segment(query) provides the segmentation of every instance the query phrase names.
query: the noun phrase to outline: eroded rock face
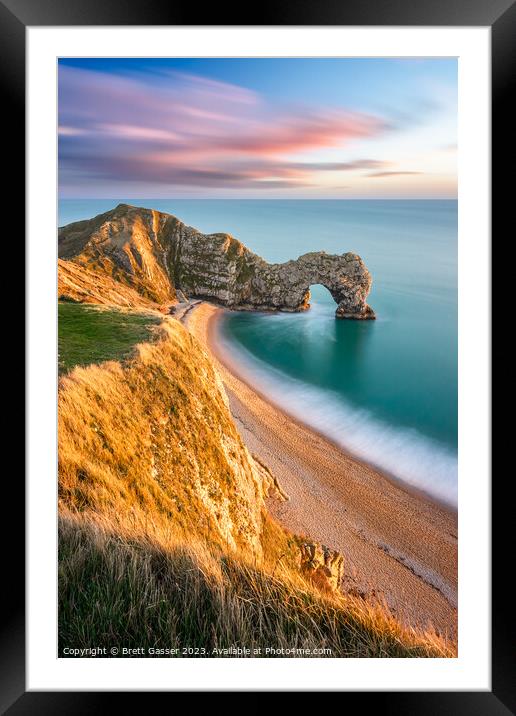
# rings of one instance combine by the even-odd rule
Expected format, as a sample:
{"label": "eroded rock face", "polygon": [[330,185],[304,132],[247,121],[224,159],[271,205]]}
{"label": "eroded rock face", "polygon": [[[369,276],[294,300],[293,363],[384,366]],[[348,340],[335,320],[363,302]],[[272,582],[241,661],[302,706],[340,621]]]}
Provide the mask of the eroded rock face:
{"label": "eroded rock face", "polygon": [[367,319],[374,318],[374,313],[366,301],[372,282],[371,276],[361,258],[357,254],[330,255],[323,252],[312,252],[282,264],[269,264],[229,234],[221,233],[205,235],[168,214],[120,204],[112,211],[89,220],[68,225],[59,229],[59,256],[106,273],[156,301],[175,300],[176,292],[180,291],[190,298],[198,297],[214,300],[230,308],[240,310],[257,310],[302,311],[309,308],[310,285],[322,284],[329,290],[337,305],[336,314],[337,318]]}
{"label": "eroded rock face", "polygon": [[343,575],[343,558],[340,553],[325,546],[314,542],[305,542],[300,545],[301,556],[300,561],[301,572],[322,591],[335,592],[339,591]]}
{"label": "eroded rock face", "polygon": [[282,488],[277,478],[265,464],[256,454],[252,454],[252,459],[259,476],[259,480],[263,487],[263,497],[271,497],[281,502],[285,502],[290,499],[286,492]]}

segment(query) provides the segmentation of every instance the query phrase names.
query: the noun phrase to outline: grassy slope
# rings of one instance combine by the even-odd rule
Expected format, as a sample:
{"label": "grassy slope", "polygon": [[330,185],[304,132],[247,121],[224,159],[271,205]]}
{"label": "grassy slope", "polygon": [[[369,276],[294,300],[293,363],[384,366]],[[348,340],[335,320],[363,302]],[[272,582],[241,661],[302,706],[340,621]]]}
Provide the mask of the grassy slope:
{"label": "grassy slope", "polygon": [[[300,578],[293,567],[277,569],[255,563],[239,554],[216,550],[208,543],[189,539],[165,543],[153,537],[113,531],[108,527],[69,516],[60,521],[59,648],[72,645],[76,648],[121,645],[130,648],[179,649],[179,654],[161,654],[173,656],[232,656],[212,651],[234,647],[261,648],[264,657],[268,647],[287,650],[308,649],[312,656],[339,657],[440,657],[453,655],[439,638],[429,634],[423,637],[403,628],[384,610],[358,599],[324,596]],[[198,653],[181,654],[184,646],[199,647]],[[308,653],[286,653],[268,656],[302,656]],[[313,649],[328,649],[324,654]]]}
{"label": "grassy slope", "polygon": [[77,369],[60,379],[59,402],[59,507],[100,514],[113,520],[116,527],[160,535],[173,531],[184,538],[200,536],[222,546],[253,550],[260,530],[260,486],[250,458],[231,419],[211,364],[191,335],[175,319],[167,319],[162,326],[160,340],[139,345],[135,357],[123,363],[113,362]]}
{"label": "grassy slope", "polygon": [[[76,369],[59,381],[59,480],[60,536],[59,598],[60,646],[84,647],[110,645],[169,647],[191,645],[207,648],[236,646],[331,647],[333,656],[440,656],[454,653],[440,638],[403,629],[383,608],[349,596],[322,595],[299,574],[297,541],[265,515],[260,485],[250,457],[235,428],[214,370],[202,349],[175,319],[166,319],[158,341],[141,345],[129,360]],[[88,314],[89,321],[103,317],[99,312]]]}
{"label": "grassy slope", "polygon": [[69,260],[58,259],[58,292],[59,300],[88,304],[103,305],[107,307],[120,307],[138,309],[167,310],[171,303],[170,300],[163,305],[156,303],[139,293],[132,287],[124,284],[107,274],[93,270]]}
{"label": "grassy slope", "polygon": [[70,370],[78,365],[85,365],[110,360],[119,360],[127,357],[137,343],[149,340],[153,327],[160,323],[163,318],[149,313],[131,313],[113,309],[109,310],[84,304],[58,303],[58,338],[59,370],[60,374]]}

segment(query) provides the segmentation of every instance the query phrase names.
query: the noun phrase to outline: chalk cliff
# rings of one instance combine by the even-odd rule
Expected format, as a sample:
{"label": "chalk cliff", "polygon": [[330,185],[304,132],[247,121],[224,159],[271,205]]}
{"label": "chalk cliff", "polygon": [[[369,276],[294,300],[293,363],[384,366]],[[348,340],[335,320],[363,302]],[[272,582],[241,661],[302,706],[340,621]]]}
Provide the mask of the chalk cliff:
{"label": "chalk cliff", "polygon": [[361,258],[357,254],[329,255],[322,251],[305,254],[294,260],[279,264],[269,264],[227,233],[204,234],[166,213],[120,204],[115,209],[86,221],[76,222],[60,228],[58,237],[59,257],[101,273],[133,289],[146,299],[161,304],[176,302],[176,290],[181,290],[188,298],[198,297],[216,301],[232,309],[257,310],[302,311],[309,307],[310,285],[322,283],[329,291],[337,304],[336,313],[337,318],[367,319],[374,318],[374,313],[366,301],[372,282],[371,276]]}

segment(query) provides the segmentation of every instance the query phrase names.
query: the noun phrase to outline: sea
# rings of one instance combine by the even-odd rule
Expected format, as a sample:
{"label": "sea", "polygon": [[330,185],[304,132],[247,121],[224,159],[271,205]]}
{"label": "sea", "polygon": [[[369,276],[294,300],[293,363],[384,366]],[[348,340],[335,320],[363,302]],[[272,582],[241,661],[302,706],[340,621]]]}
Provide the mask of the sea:
{"label": "sea", "polygon": [[59,204],[59,226],[104,212],[121,202],[168,212],[205,233],[229,232],[269,262],[283,262],[307,252],[323,250],[334,255],[354,251],[362,257],[374,280],[368,301],[377,315],[376,321],[335,320],[336,305],[325,287],[312,285],[311,309],[301,314],[228,312],[219,326],[219,337],[225,348],[240,364],[242,374],[281,407],[352,453],[410,485],[456,508],[457,496],[457,202],[452,200],[265,200],[121,199],[105,200],[62,199]]}

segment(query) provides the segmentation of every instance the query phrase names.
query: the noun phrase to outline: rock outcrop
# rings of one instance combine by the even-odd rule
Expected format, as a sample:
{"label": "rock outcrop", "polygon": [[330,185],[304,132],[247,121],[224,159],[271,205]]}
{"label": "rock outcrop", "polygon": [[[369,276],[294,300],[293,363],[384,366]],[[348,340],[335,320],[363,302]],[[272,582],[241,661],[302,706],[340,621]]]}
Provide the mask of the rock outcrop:
{"label": "rock outcrop", "polygon": [[305,542],[300,544],[300,564],[301,572],[322,591],[335,592],[339,592],[343,574],[343,558],[340,553],[325,546],[314,542]]}
{"label": "rock outcrop", "polygon": [[120,204],[113,210],[87,221],[75,222],[59,229],[59,257],[104,274],[132,288],[145,298],[159,304],[176,301],[176,290],[191,298],[205,298],[237,310],[289,311],[294,312],[309,309],[310,285],[322,284],[329,290],[337,305],[336,314],[337,318],[367,319],[374,318],[374,313],[366,301],[373,280],[361,258],[357,254],[329,255],[322,251],[305,254],[297,259],[279,264],[270,264],[252,252],[238,240],[226,233],[203,234],[166,213]]}
{"label": "rock outcrop", "polygon": [[254,465],[259,475],[260,481],[263,487],[263,496],[273,498],[281,502],[285,502],[289,500],[289,497],[282,488],[277,478],[256,454],[252,454]]}

